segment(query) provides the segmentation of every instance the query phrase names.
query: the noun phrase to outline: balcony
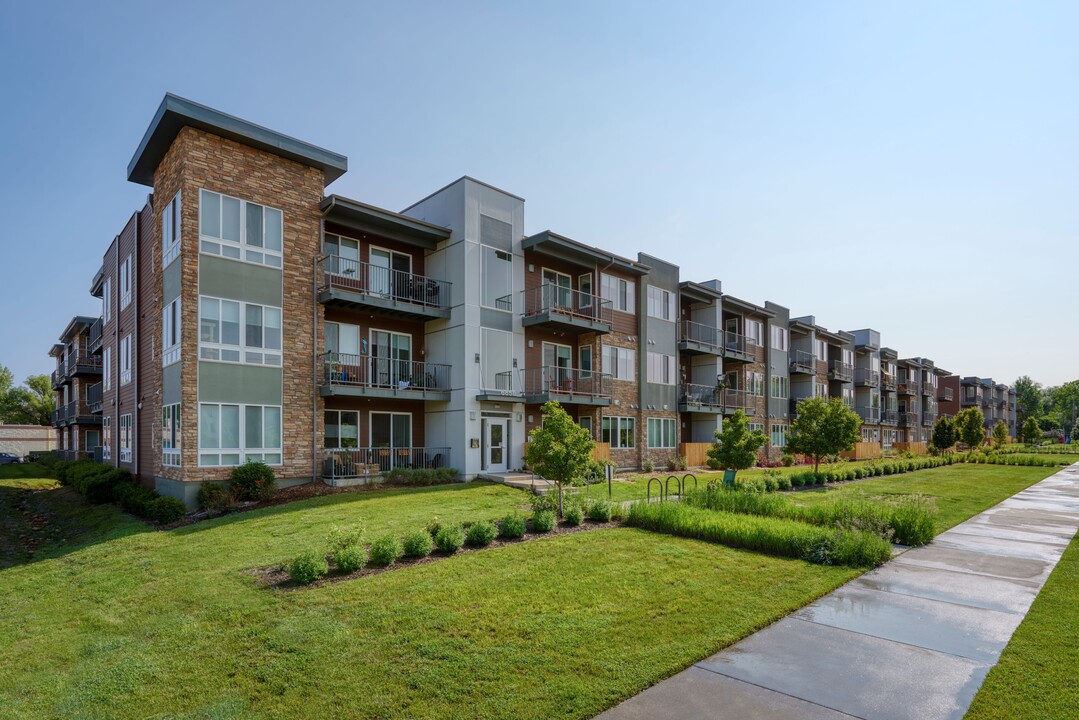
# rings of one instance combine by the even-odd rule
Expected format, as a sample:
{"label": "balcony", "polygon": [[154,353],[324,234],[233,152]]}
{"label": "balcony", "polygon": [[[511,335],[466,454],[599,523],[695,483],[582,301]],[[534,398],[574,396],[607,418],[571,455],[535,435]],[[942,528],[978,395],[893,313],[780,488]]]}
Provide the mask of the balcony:
{"label": "balcony", "polygon": [[89,334],[88,349],[91,354],[96,354],[101,353],[103,341],[103,319],[99,317],[89,328]]}
{"label": "balcony", "polygon": [[949,402],[953,401],[954,395],[953,388],[949,387],[943,387],[939,389],[938,399],[942,401]]}
{"label": "balcony", "polygon": [[394,469],[439,468],[449,466],[449,447],[364,447],[358,448],[324,449],[320,452],[323,478],[331,480],[369,478],[378,478]]}
{"label": "balcony", "polygon": [[937,412],[922,412],[922,423],[924,426],[931,427],[935,424],[937,417]]}
{"label": "balcony", "polygon": [[898,382],[897,379],[897,375],[885,373],[882,376],[881,386],[884,391],[896,391]]}
{"label": "balcony", "polygon": [[898,424],[898,414],[896,410],[890,410],[886,409],[881,411],[880,416],[880,423],[883,425],[889,425],[894,426]]}
{"label": "balcony", "polygon": [[333,255],[320,257],[317,264],[317,285],[319,302],[331,306],[377,313],[386,316],[417,320],[444,319],[450,317],[451,283],[420,275],[379,266]]}
{"label": "balcony", "polygon": [[66,365],[66,371],[67,377],[75,377],[85,375],[101,375],[103,363],[101,357],[85,353],[81,353],[73,358],[68,358]]}
{"label": "balcony", "polygon": [[73,401],[67,404],[66,414],[67,424],[75,424],[98,425],[102,424],[102,417],[92,413],[88,404],[80,401]]}
{"label": "balcony", "polygon": [[835,381],[850,382],[853,378],[854,369],[850,364],[839,361],[833,361],[831,367],[829,375],[830,379]]}
{"label": "balcony", "polygon": [[325,353],[322,357],[322,366],[320,394],[324,396],[335,396],[442,401],[450,400],[450,365],[339,353]]}
{"label": "balcony", "polygon": [[900,426],[912,427],[918,424],[918,414],[911,412],[900,412],[898,415],[898,422]]}
{"label": "balcony", "polygon": [[792,417],[797,414],[797,405],[804,400],[810,399],[813,396],[808,396],[804,397],[791,397],[789,400],[789,411]]}
{"label": "balcony", "polygon": [[972,396],[964,393],[961,398],[961,406],[966,407],[971,407],[980,405],[982,401],[982,396],[979,394]]}
{"label": "balcony", "polygon": [[67,411],[66,406],[60,406],[52,412],[52,427],[62,427],[66,425],[67,417]]}
{"label": "balcony", "polygon": [[928,383],[923,383],[921,387],[921,391],[922,395],[931,397],[935,397],[938,389],[936,385]]}
{"label": "balcony", "polygon": [[870,424],[879,424],[881,420],[881,412],[878,407],[864,406],[855,406],[855,411],[862,420],[863,423]]}
{"label": "balcony", "polygon": [[751,339],[744,335],[733,332],[726,331],[724,334],[724,357],[729,360],[739,362],[755,362],[757,358],[757,349],[759,346],[755,340]]}
{"label": "balcony", "polygon": [[57,389],[63,386],[67,378],[67,370],[66,365],[62,360],[58,365],[56,370],[51,373],[51,383],[53,389]]}
{"label": "balcony", "polygon": [[789,362],[789,370],[791,375],[816,375],[816,360],[813,354],[809,352],[800,350],[795,350],[790,353]]}
{"label": "balcony", "polygon": [[607,407],[611,404],[610,375],[606,373],[553,366],[545,366],[533,368],[526,368],[524,378],[524,392],[526,403],[544,403],[550,401],[555,401],[565,404],[600,406]]}
{"label": "balcony", "polygon": [[682,383],[679,387],[679,393],[678,412],[718,414],[722,413],[731,414],[740,409],[747,410],[750,406],[750,400],[745,390],[725,388],[720,390],[715,386],[698,384]]}
{"label": "balcony", "polygon": [[612,332],[613,302],[594,295],[546,283],[539,287],[522,291],[523,305],[523,313],[522,323],[525,327],[536,326],[559,330],[569,330],[576,333],[583,332],[595,332],[605,334]]}
{"label": "balcony", "polygon": [[102,398],[103,392],[103,383],[97,383],[87,387],[87,405],[91,413],[101,413],[103,410],[103,402]]}
{"label": "balcony", "polygon": [[868,368],[857,368],[854,373],[854,384],[859,387],[878,387],[880,383],[880,372],[872,370]]}
{"label": "balcony", "polygon": [[680,335],[678,346],[679,350],[688,354],[704,354],[722,356],[721,330],[689,320],[681,322]]}
{"label": "balcony", "polygon": [[901,379],[898,385],[897,389],[898,395],[909,396],[916,396],[918,393],[918,387],[916,381],[908,379]]}

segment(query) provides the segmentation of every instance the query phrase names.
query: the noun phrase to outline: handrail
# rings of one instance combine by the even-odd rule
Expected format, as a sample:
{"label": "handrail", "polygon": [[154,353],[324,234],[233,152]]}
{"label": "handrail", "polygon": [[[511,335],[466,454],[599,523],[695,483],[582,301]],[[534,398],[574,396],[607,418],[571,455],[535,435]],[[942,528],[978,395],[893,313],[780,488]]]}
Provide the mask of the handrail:
{"label": "handrail", "polygon": [[318,258],[319,290],[334,288],[382,299],[442,310],[450,310],[452,282],[435,279],[427,276],[393,269],[334,255],[327,255]]}
{"label": "handrail", "polygon": [[595,371],[553,366],[544,366],[540,367],[528,368],[524,371],[524,390],[526,395],[534,396],[552,393],[597,398],[607,398],[611,397],[610,384],[611,374]]}
{"label": "handrail", "polygon": [[721,331],[717,328],[705,325],[698,322],[687,320],[681,321],[680,336],[681,341],[696,343],[719,349],[723,346],[721,346],[720,335]]}
{"label": "handrail", "polygon": [[521,291],[524,316],[529,317],[545,314],[568,316],[573,318],[610,325],[613,321],[613,302],[596,295],[545,282],[541,286]]}
{"label": "handrail", "polygon": [[417,391],[449,391],[451,365],[363,355],[330,352],[322,354],[322,367],[321,384],[329,386],[352,386],[391,389],[402,392]]}

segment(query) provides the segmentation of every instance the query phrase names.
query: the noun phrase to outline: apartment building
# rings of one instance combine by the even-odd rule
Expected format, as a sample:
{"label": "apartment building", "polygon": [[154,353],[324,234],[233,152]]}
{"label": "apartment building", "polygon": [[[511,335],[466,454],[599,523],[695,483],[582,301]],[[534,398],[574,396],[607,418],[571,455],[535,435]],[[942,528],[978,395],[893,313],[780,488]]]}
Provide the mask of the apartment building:
{"label": "apartment building", "polygon": [[[65,450],[129,469],[141,482],[192,504],[201,482],[225,480],[233,466],[256,459],[273,466],[282,486],[318,478],[335,485],[368,481],[395,468],[456,467],[466,479],[520,469],[529,435],[542,421],[541,404],[557,400],[597,441],[596,456],[630,468],[684,454],[697,463],[725,416],[741,408],[770,439],[768,452],[779,457],[799,397],[838,396],[861,413],[871,441],[884,443],[881,407],[895,411],[896,374],[908,371],[919,396],[927,366],[921,360],[896,368],[896,353],[881,348],[877,331],[832,332],[772,301],[759,305],[724,293],[720,281],[682,281],[679,267],[643,252],[631,259],[550,230],[526,234],[523,198],[465,176],[397,212],[325,191],[347,168],[347,157],[172,95],[166,95],[128,166],[128,179],[153,191],[110,244],[90,289],[101,302],[100,317],[75,317],[55,346],[58,441]],[[924,436],[921,414],[906,432]]]}
{"label": "apartment building", "polygon": [[998,421],[1004,421],[1008,429],[1010,437],[1014,439],[1017,435],[1017,406],[1015,389],[1005,384],[996,382],[991,378],[981,378],[974,376],[960,377],[956,375],[950,375],[941,379],[942,396],[940,403],[940,413],[952,416],[969,407],[976,407],[984,414],[986,431],[990,433]]}

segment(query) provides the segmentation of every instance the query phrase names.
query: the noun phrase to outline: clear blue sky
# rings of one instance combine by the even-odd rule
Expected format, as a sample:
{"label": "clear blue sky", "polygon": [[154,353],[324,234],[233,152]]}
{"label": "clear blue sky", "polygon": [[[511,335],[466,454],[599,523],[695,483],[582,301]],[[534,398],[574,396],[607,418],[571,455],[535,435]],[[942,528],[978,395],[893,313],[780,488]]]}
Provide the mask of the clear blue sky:
{"label": "clear blue sky", "polygon": [[0,361],[22,377],[52,369],[46,352],[72,314],[100,311],[86,290],[108,244],[148,191],[125,180],[125,167],[166,90],[348,155],[350,170],[331,191],[396,210],[466,173],[526,198],[526,230],[548,229],[633,257],[639,249],[679,264],[688,279],[720,278],[726,291],[756,303],[773,300],[832,329],[876,328],[902,356],[928,356],[948,370],[1012,381],[1023,372],[1049,385],[1079,377],[1079,202],[1079,3],[625,3],[281,3],[218,3],[6,3],[0,25],[0,71],[4,101],[0,121],[0,194],[5,220],[0,248]]}

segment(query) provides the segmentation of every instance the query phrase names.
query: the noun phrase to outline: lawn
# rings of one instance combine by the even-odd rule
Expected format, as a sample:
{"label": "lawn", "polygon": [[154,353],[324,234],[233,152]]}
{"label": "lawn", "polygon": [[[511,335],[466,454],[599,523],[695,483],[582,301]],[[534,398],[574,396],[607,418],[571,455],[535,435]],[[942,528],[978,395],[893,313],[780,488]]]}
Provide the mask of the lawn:
{"label": "lawn", "polygon": [[997,664],[990,672],[966,716],[970,720],[983,720],[1021,718],[1079,718],[1079,693],[1076,689],[1076,674],[1079,669],[1079,604],[1076,599],[1079,588],[1079,539],[1073,539],[1022,623],[1016,631]]}

